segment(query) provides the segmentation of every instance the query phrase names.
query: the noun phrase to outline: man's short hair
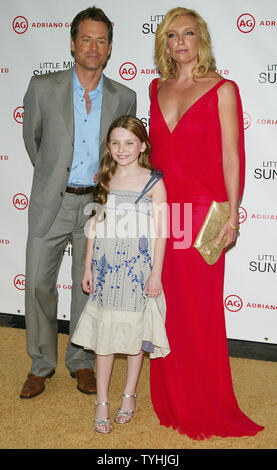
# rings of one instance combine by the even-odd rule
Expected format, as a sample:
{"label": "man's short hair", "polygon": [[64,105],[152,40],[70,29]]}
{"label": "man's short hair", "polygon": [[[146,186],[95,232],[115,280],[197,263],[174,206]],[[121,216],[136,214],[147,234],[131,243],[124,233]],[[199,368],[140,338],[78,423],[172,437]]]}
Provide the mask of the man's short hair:
{"label": "man's short hair", "polygon": [[70,34],[73,41],[75,42],[79,28],[79,24],[83,21],[87,19],[92,19],[90,20],[102,22],[106,24],[108,32],[108,37],[109,45],[112,41],[113,37],[113,27],[112,23],[103,11],[103,10],[94,6],[86,9],[78,13],[73,20],[71,26]]}

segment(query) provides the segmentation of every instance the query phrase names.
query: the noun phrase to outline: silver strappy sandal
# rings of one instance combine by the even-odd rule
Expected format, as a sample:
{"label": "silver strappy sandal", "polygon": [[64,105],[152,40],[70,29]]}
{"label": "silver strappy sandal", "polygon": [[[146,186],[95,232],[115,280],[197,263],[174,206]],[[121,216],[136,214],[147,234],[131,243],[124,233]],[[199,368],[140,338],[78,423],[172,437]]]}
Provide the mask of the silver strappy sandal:
{"label": "silver strappy sandal", "polygon": [[[96,418],[95,416],[94,421],[94,427],[95,431],[100,433],[107,434],[111,432],[112,430],[112,425],[109,417],[105,418]],[[102,405],[102,406],[110,404],[109,403],[109,401],[105,402],[99,402],[95,401],[95,407]]]}
{"label": "silver strappy sandal", "polygon": [[[117,412],[114,418],[114,421],[118,424],[125,424],[131,421],[134,415],[135,411],[135,409],[126,411],[120,408]],[[123,393],[123,397],[128,398],[136,398],[137,396],[136,394],[132,395]]]}

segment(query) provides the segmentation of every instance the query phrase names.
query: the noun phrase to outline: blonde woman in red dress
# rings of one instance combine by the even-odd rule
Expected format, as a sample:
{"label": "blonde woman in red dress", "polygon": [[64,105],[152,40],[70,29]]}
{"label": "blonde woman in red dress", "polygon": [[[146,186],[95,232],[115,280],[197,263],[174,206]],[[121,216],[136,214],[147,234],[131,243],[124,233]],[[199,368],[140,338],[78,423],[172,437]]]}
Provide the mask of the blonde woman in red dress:
{"label": "blonde woman in red dress", "polygon": [[151,159],[153,167],[163,171],[168,203],[192,203],[192,243],[189,249],[175,249],[172,228],[167,243],[163,272],[163,283],[167,305],[166,329],[172,353],[165,358],[151,361],[151,396],[155,411],[162,425],[170,426],[193,439],[202,439],[214,436],[235,436],[254,435],[263,428],[248,418],[239,408],[233,389],[228,353],[223,303],[224,261],[224,251],[216,264],[209,266],[192,246],[199,231],[212,201],[229,201],[230,217],[218,237],[218,242],[226,235],[226,247],[235,242],[238,231],[238,208],[244,184],[244,143],[241,101],[237,85],[233,82],[222,78],[215,70],[215,62],[211,49],[211,42],[206,23],[196,12],[182,8],[176,8],[168,12],[156,33],[156,59],[161,78],[153,81],[151,85],[150,138],[153,149]]}

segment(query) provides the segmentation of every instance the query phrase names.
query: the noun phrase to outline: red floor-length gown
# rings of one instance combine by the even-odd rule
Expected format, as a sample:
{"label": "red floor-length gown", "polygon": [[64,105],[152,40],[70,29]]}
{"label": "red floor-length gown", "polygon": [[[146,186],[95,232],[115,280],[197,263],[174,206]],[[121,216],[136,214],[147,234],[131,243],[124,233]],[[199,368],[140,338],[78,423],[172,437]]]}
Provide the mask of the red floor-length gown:
{"label": "red floor-length gown", "polygon": [[[224,252],[215,265],[209,266],[192,246],[187,249],[174,249],[172,233],[167,241],[162,280],[167,304],[166,326],[171,352],[166,358],[151,360],[151,397],[155,411],[162,425],[170,426],[193,439],[202,439],[214,436],[235,436],[254,435],[264,428],[251,421],[239,408],[233,390],[227,345],[223,301],[224,263]],[[150,123],[150,139],[153,147],[151,161],[155,169],[162,170],[169,204],[181,202],[192,203],[192,244],[197,236],[212,200],[221,201],[227,200],[223,174],[222,159],[221,130],[218,109],[218,100],[217,89],[227,81],[223,79],[203,95],[185,112],[172,132],[170,132],[159,106],[157,91],[158,79],[152,81],[151,94]],[[235,83],[240,127],[241,194],[244,182],[244,149],[242,111],[238,88]]]}

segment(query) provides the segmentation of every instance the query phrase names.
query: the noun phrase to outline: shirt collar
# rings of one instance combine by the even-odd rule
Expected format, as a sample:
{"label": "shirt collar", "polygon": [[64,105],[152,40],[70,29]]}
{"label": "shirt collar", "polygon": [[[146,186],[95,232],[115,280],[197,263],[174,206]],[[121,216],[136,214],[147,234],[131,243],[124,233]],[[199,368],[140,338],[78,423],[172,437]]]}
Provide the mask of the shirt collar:
{"label": "shirt collar", "polygon": [[[80,83],[74,65],[73,70],[73,88],[74,92],[76,90],[82,91],[83,94],[85,90]],[[97,86],[96,89],[92,90],[89,92],[89,96],[93,95],[96,96],[100,93],[102,93],[103,89],[104,81],[103,77],[103,73],[101,73],[101,77]]]}

